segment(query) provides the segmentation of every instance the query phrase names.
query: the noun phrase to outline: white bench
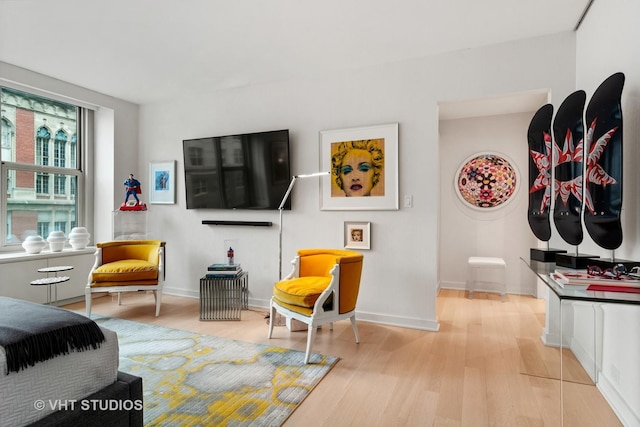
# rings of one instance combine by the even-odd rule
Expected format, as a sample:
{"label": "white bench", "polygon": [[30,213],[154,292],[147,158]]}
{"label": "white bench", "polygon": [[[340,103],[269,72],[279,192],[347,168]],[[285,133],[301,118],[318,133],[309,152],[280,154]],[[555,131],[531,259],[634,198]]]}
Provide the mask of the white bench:
{"label": "white bench", "polygon": [[469,292],[469,298],[472,299],[475,286],[478,281],[476,276],[479,269],[497,269],[501,270],[501,282],[498,282],[502,288],[500,293],[502,302],[505,298],[506,288],[506,263],[502,258],[492,257],[468,257],[468,271],[467,288]]}

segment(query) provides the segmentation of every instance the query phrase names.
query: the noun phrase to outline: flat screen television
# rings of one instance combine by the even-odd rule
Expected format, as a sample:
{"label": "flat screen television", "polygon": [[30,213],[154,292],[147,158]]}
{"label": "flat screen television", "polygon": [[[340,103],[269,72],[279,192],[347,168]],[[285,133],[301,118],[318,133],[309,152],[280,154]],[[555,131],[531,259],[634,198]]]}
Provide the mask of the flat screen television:
{"label": "flat screen television", "polygon": [[[271,131],[183,140],[186,199],[187,209],[238,209],[277,210],[290,182],[289,134],[288,130]],[[291,209],[290,197],[283,209]]]}

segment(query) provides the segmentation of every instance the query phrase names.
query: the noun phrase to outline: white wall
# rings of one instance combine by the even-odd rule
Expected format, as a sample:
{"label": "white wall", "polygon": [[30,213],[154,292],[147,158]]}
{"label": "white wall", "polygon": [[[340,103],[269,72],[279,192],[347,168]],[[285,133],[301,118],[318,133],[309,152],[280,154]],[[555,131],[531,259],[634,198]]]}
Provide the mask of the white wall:
{"label": "white wall", "polygon": [[[286,260],[293,257],[298,247],[343,246],[343,221],[372,221],[372,250],[366,251],[362,285],[358,305],[358,318],[425,329],[438,329],[434,300],[437,293],[440,165],[437,105],[439,101],[487,97],[546,88],[566,96],[574,88],[574,33],[558,35],[334,74],[310,81],[293,81],[221,92],[204,92],[200,96],[141,106],[140,115],[140,170],[149,166],[148,161],[178,159],[178,182],[177,205],[152,205],[151,228],[168,242],[167,250],[170,257],[166,284],[169,292],[197,296],[199,280],[207,264],[224,259],[224,240],[238,240],[237,258],[250,272],[250,304],[266,306],[278,273],[278,226],[264,229],[201,225],[202,219],[224,219],[277,221],[277,213],[237,211],[186,210],[184,197],[182,139],[279,128],[290,128],[294,174],[317,171],[319,167],[318,131],[395,122],[399,122],[399,194],[414,195],[414,206],[396,211],[319,211],[318,184],[307,180],[296,185],[292,211],[285,213],[283,254]],[[546,52],[542,60],[539,52]]]}
{"label": "white wall", "polygon": [[[640,13],[640,3],[636,0],[595,1],[577,35],[577,57],[576,88],[587,91],[587,104],[594,91],[603,80],[615,72],[624,72],[626,78],[622,98],[623,120],[623,172],[624,176],[622,221],[623,225],[623,243],[614,256],[625,259],[640,261],[640,197],[638,197],[640,173],[637,166],[640,162],[640,73],[640,27],[636,24]],[[599,385],[626,426],[640,426],[640,369],[637,364],[640,359],[640,337],[638,333],[640,322],[640,311],[637,306],[606,305],[602,309],[602,334],[605,340],[602,344],[601,375]],[[597,247],[585,232],[585,239],[579,251],[609,257],[610,253]],[[580,321],[576,320],[573,325],[590,325],[590,319]]]}

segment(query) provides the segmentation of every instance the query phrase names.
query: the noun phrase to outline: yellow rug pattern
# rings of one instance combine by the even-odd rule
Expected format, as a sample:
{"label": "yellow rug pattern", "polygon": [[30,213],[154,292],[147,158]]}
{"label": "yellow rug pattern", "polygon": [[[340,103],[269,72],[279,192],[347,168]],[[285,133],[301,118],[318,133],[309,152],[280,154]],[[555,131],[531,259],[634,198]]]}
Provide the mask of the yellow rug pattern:
{"label": "yellow rug pattern", "polygon": [[280,426],[328,372],[337,361],[336,357],[313,354],[310,364],[304,364],[304,352],[232,340],[185,331],[114,318],[94,316],[96,323],[117,333],[119,342],[119,370],[141,377],[143,381],[145,426]]}

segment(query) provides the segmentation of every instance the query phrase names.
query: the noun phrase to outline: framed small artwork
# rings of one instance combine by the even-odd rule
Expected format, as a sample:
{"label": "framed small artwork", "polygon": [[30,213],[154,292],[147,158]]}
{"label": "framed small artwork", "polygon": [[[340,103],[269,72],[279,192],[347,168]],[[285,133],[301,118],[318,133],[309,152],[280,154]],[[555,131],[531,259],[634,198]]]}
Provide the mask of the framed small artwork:
{"label": "framed small artwork", "polygon": [[330,182],[321,180],[321,210],[395,210],[399,209],[398,198],[398,123],[337,130],[320,131],[320,170],[330,172]]}
{"label": "framed small artwork", "polygon": [[167,161],[165,162],[154,162],[150,163],[149,172],[150,203],[155,204],[175,204],[175,179],[176,161]]}
{"label": "framed small artwork", "polygon": [[371,226],[370,222],[344,222],[344,247],[347,249],[364,249],[369,250],[371,247]]}

